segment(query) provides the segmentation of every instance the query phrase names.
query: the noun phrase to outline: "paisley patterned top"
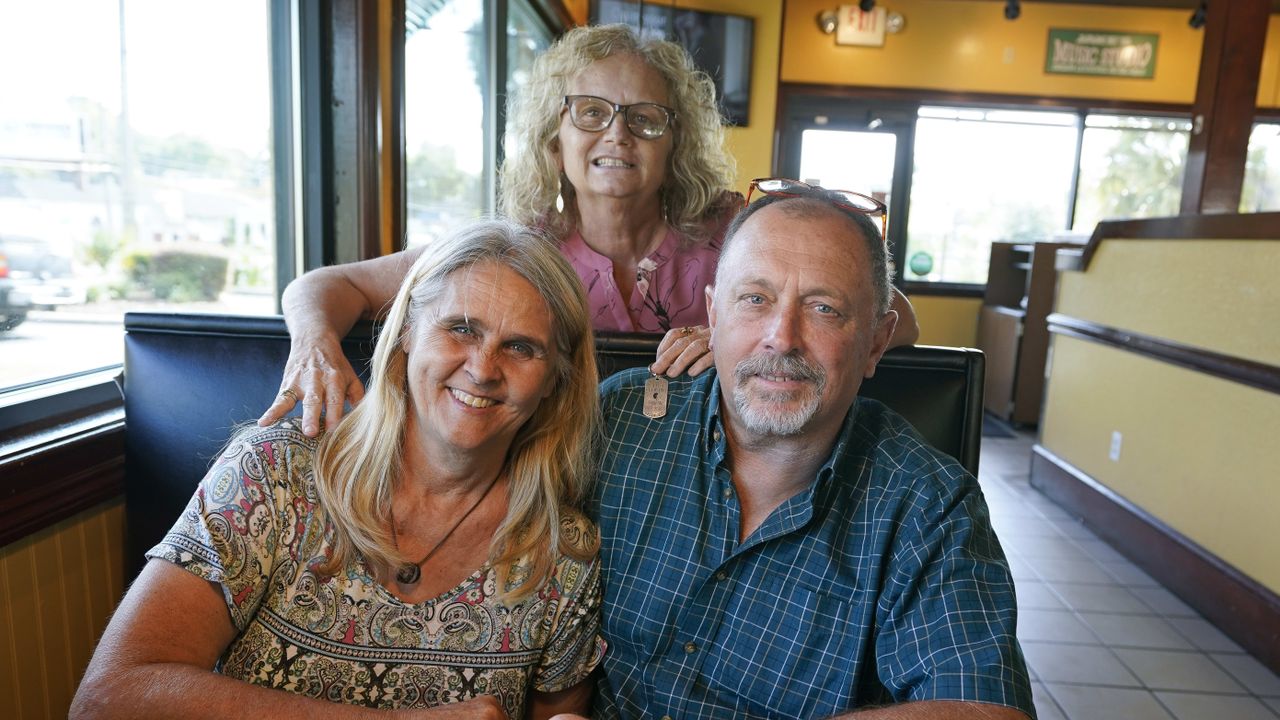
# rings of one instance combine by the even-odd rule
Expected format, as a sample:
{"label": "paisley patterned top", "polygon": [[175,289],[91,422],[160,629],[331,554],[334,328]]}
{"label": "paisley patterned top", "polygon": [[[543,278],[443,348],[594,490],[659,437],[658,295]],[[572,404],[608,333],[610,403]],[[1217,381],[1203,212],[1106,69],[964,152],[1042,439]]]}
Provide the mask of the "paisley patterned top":
{"label": "paisley patterned top", "polygon": [[[435,706],[488,694],[500,700],[510,718],[523,718],[529,688],[553,693],[583,681],[602,658],[606,645],[599,635],[600,590],[598,565],[560,557],[547,584],[512,607],[496,602],[497,573],[486,564],[455,588],[434,599],[411,605],[401,601],[379,584],[362,561],[352,563],[336,576],[323,576],[314,569],[329,555],[328,523],[318,511],[313,469],[315,443],[287,419],[270,428],[254,428],[240,435],[215,462],[170,533],[146,555],[173,562],[199,577],[221,584],[237,635],[220,660],[217,671],[245,681],[331,701],[386,709]],[[565,521],[563,536],[570,544],[586,543],[597,530],[579,514]]]}

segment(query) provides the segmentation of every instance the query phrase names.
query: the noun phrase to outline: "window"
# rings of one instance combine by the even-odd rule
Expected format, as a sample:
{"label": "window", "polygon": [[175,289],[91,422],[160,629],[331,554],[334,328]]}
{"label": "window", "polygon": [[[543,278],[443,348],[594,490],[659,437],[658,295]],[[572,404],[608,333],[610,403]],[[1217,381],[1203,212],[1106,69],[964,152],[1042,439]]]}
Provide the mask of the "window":
{"label": "window", "polygon": [[[492,114],[502,115],[504,98],[486,87],[490,63],[503,53],[492,52],[486,41],[484,0],[408,0],[406,7],[405,72],[405,118],[407,194],[407,245],[418,245],[494,210],[488,191],[496,184],[495,139],[490,136],[488,117]],[[510,96],[526,83],[534,58],[551,43],[551,32],[527,3],[513,2],[507,8],[506,41],[505,96]],[[506,150],[511,150],[509,139],[505,139]]]}
{"label": "window", "polygon": [[1183,172],[1189,140],[1190,122],[1184,119],[1103,115],[1094,114],[1086,118],[1081,149],[1076,207],[1072,229],[1078,232],[1089,234],[1100,220],[1148,218],[1178,214],[1181,200]]}
{"label": "window", "polygon": [[90,1],[52,0],[0,6],[0,149],[0,391],[122,362],[121,320],[125,310],[147,310],[269,314],[276,308],[269,0],[222,3],[172,3],[165,0]]}
{"label": "window", "polygon": [[[523,3],[512,3],[509,12],[507,35],[507,53],[506,98],[516,97],[529,80],[534,59],[548,48],[553,39],[551,32],[529,7]],[[505,156],[510,156],[514,150],[512,134],[508,128],[504,142]]]}
{"label": "window", "polygon": [[1280,211],[1280,123],[1257,123],[1251,133],[1247,154],[1246,169],[1243,183],[1240,212],[1244,213]]}
{"label": "window", "polygon": [[921,107],[916,124],[906,248],[902,271],[907,280],[949,283],[985,284],[992,240],[1034,240],[1052,237],[1066,226],[1071,195],[1078,122],[1076,113]]}
{"label": "window", "polygon": [[484,181],[486,105],[485,95],[486,49],[484,38],[484,0],[447,0],[443,2],[409,1],[406,9],[405,68],[406,210],[407,244],[418,245],[488,211]]}

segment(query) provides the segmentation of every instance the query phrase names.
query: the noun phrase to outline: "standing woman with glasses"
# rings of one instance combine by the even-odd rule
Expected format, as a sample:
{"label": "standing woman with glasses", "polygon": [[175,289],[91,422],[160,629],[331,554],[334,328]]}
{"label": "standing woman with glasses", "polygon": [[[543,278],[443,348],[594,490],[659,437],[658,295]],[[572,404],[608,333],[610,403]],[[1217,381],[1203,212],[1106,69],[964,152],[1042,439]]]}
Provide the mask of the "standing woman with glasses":
{"label": "standing woman with glasses", "polygon": [[[640,39],[625,25],[607,25],[571,29],[536,60],[529,81],[510,112],[515,148],[500,172],[500,210],[511,220],[545,230],[555,237],[586,288],[594,330],[666,333],[654,370],[671,374],[701,371],[711,365],[704,289],[714,278],[723,232],[744,200],[730,189],[736,171],[724,147],[724,132],[711,80],[677,43]],[[375,317],[388,303],[421,247],[384,257],[311,271],[288,286],[282,302],[294,342],[279,396],[260,421],[268,425],[302,401],[304,433],[317,434],[322,411],[330,428],[342,417],[344,400],[359,401],[364,389],[340,350],[340,339],[358,319]],[[893,304],[901,317],[894,345],[913,343],[918,332],[910,304],[898,293]]]}

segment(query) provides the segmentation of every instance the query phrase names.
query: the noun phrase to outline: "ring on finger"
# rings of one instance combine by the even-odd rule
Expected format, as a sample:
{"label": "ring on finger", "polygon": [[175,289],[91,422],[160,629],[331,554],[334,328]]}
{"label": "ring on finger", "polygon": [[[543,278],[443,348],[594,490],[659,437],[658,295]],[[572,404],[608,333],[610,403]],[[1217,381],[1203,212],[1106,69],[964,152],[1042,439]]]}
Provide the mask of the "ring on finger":
{"label": "ring on finger", "polygon": [[299,398],[296,392],[291,388],[286,388],[279,392],[279,397],[286,398],[294,402],[298,402]]}
{"label": "ring on finger", "polygon": [[691,326],[684,326],[679,329],[680,334],[683,336],[691,335],[695,332],[695,328]]}

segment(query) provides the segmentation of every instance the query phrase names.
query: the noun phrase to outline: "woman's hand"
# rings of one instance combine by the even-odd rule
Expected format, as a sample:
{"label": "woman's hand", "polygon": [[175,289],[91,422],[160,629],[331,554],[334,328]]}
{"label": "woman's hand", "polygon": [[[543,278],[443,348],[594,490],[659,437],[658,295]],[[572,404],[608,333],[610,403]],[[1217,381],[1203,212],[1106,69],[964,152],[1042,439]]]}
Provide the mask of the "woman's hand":
{"label": "woman's hand", "polygon": [[669,330],[660,343],[655,361],[650,367],[651,372],[674,377],[686,371],[693,377],[713,366],[714,360],[711,348],[711,337],[710,328],[703,326],[688,326]]}
{"label": "woman's hand", "polygon": [[320,416],[324,415],[326,429],[333,429],[344,414],[344,402],[349,401],[353,406],[363,398],[364,390],[362,383],[342,351],[340,342],[333,335],[324,335],[314,339],[296,337],[292,344],[289,358],[286,364],[280,393],[258,422],[259,426],[267,426],[285,416],[301,401],[303,409],[302,428],[305,435],[313,437],[318,433]]}

